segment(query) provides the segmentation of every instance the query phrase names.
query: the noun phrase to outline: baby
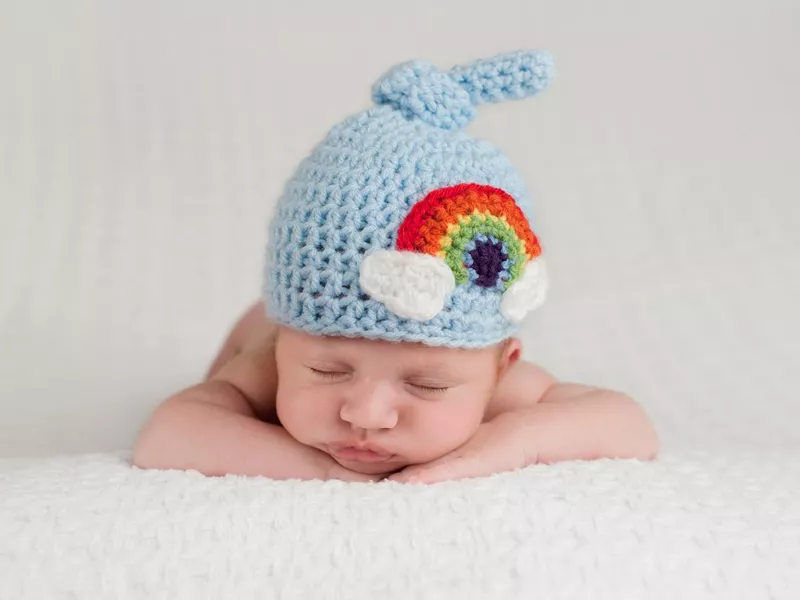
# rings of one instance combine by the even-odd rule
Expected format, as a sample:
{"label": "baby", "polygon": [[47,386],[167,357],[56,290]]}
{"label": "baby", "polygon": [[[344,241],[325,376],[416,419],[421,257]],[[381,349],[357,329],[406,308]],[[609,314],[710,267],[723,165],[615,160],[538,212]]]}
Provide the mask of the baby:
{"label": "baby", "polygon": [[270,228],[263,298],[240,318],[211,367],[206,380],[171,397],[156,410],[136,441],[132,462],[141,468],[194,469],[208,475],[239,474],[286,478],[432,483],[452,479],[484,476],[540,463],[606,457],[650,459],[657,455],[658,437],[643,410],[624,394],[581,385],[560,383],[544,370],[521,360],[522,346],[516,335],[523,317],[545,300],[547,275],[540,243],[531,227],[533,211],[522,180],[502,152],[463,133],[478,104],[528,96],[544,88],[552,73],[551,57],[545,52],[516,52],[441,72],[425,62],[410,62],[391,69],[373,87],[375,106],[336,125],[289,180]]}

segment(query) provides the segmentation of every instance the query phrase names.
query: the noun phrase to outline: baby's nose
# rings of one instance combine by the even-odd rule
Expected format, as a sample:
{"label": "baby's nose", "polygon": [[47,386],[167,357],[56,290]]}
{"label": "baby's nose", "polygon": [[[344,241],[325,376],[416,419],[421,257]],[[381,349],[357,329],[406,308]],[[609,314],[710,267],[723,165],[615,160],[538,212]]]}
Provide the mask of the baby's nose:
{"label": "baby's nose", "polygon": [[363,389],[350,396],[342,405],[340,412],[340,418],[354,427],[371,430],[382,429],[390,429],[396,426],[398,419],[398,412],[392,400],[391,393],[385,386],[378,385],[368,389]]}

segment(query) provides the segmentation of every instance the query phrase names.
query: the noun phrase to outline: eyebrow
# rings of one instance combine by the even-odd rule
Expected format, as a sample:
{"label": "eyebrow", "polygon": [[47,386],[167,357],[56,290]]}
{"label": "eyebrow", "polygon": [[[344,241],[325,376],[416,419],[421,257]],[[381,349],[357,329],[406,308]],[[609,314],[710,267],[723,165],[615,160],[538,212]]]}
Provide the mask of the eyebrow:
{"label": "eyebrow", "polygon": [[[453,383],[460,382],[465,379],[463,372],[451,362],[440,358],[432,359],[416,358],[413,362],[399,371],[402,377],[408,379],[414,378],[424,380]],[[330,368],[337,368],[352,369],[352,364],[346,359],[347,351],[345,344],[350,340],[338,340],[332,339],[324,348],[320,347],[309,353],[305,358],[305,362],[312,362]]]}
{"label": "eyebrow", "polygon": [[405,370],[405,376],[409,378],[433,378],[456,379],[458,374],[454,372],[452,368],[448,368],[445,364],[437,362],[424,365],[416,365]]}
{"label": "eyebrow", "polygon": [[339,359],[335,359],[317,356],[307,356],[303,362],[308,365],[315,365],[321,367],[329,368],[352,369],[351,365],[346,361]]}

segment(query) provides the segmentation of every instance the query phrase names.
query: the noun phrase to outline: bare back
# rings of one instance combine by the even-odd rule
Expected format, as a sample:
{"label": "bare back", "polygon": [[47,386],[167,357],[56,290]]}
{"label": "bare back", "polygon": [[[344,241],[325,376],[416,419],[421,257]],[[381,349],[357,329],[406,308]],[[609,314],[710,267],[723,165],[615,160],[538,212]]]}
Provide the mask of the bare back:
{"label": "bare back", "polygon": [[261,351],[271,347],[273,343],[277,327],[266,318],[263,300],[259,300],[247,309],[234,326],[208,370],[206,380],[210,379],[214,375],[234,357],[244,352]]}

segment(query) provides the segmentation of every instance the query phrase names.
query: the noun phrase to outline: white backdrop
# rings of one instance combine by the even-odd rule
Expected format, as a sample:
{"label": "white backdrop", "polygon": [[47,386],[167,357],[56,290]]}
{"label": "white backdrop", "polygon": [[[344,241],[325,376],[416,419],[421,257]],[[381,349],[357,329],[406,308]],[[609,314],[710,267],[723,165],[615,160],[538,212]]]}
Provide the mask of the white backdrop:
{"label": "white backdrop", "polygon": [[414,57],[446,66],[519,48],[548,48],[556,58],[557,77],[546,93],[522,102],[482,108],[470,131],[503,147],[523,172],[533,193],[553,279],[551,299],[525,326],[526,355],[563,377],[627,390],[647,408],[662,433],[666,450],[691,448],[800,451],[796,375],[800,370],[800,179],[800,80],[798,73],[800,10],[793,0],[644,3],[633,0],[552,2],[527,0],[366,2],[156,2],[0,0],[0,457],[126,449],[149,412],[170,393],[199,378],[237,315],[258,295],[266,219],[294,166],[336,121],[368,105],[371,83],[390,65]]}

